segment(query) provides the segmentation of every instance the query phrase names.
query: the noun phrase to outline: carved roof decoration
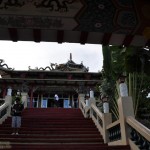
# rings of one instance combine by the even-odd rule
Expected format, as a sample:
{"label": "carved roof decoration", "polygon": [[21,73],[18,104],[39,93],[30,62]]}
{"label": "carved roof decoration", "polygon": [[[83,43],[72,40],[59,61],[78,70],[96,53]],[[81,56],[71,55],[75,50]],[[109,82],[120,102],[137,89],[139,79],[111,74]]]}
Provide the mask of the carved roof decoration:
{"label": "carved roof decoration", "polygon": [[71,71],[80,72],[88,72],[89,70],[89,68],[84,66],[82,61],[81,64],[79,64],[75,63],[72,59],[72,55],[70,52],[70,60],[68,60],[68,62],[61,64],[54,63],[50,63],[50,66],[46,66],[45,68],[41,67],[40,68],[36,67],[35,69],[31,69],[30,65],[28,68],[29,68],[29,71],[41,71],[39,70],[45,71],[49,70],[50,71],[69,71],[73,72]]}
{"label": "carved roof decoration", "polygon": [[20,89],[21,91],[25,91],[32,90],[32,87],[37,87],[42,91],[47,91],[45,90],[51,91],[55,90],[56,91],[74,91],[74,89],[76,89],[80,86],[88,87],[93,88],[98,84],[100,84],[102,75],[99,73],[92,72],[88,72],[88,68],[87,68],[82,64],[84,63],[78,64],[76,64],[72,59],[72,54],[70,54],[70,59],[66,63],[57,65],[58,64],[52,64],[52,67],[49,66],[50,70],[46,70],[49,68],[47,67],[43,69],[42,68],[42,67],[38,69],[39,68],[31,69],[29,66],[29,70],[15,70],[8,67],[7,64],[3,64],[4,60],[0,60],[0,76],[1,74],[0,83],[0,89],[3,89],[4,87],[8,87],[10,86],[14,88],[12,89]]}
{"label": "carved roof decoration", "polygon": [[5,64],[3,59],[0,59],[0,68],[3,70],[14,70],[14,68],[12,68],[8,67],[8,66],[6,63]]}
{"label": "carved roof decoration", "polygon": [[68,60],[68,62],[64,64],[62,64],[56,65],[56,69],[55,67],[56,70],[67,71],[78,71],[81,72],[79,71],[84,72],[88,72],[89,70],[88,66],[87,69],[83,64],[83,62],[80,63],[82,64],[76,64],[72,59],[72,55],[70,52],[70,60]]}

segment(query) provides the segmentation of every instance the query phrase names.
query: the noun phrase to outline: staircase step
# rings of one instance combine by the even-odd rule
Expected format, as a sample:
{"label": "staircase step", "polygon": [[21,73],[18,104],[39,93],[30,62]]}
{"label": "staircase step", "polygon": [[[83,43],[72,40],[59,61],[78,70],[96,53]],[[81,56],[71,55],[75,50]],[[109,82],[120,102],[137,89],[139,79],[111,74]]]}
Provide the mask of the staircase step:
{"label": "staircase step", "polygon": [[22,125],[19,132],[19,135],[11,135],[12,131],[11,124],[11,117],[7,118],[4,123],[0,127],[0,149],[24,150],[50,150],[48,149],[57,150],[92,150],[96,149],[105,150],[130,150],[129,146],[109,146],[104,143],[103,139],[98,130],[90,118],[84,118],[80,109],[76,109],[52,108],[44,109],[46,108],[28,108],[23,111],[22,121]]}

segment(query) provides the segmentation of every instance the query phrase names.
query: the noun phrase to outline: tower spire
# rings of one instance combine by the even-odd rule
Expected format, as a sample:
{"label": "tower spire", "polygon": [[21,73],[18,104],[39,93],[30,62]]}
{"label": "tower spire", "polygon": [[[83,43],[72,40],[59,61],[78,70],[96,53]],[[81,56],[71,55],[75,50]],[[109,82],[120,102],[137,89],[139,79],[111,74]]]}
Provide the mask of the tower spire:
{"label": "tower spire", "polygon": [[72,60],[72,53],[70,53],[70,60]]}

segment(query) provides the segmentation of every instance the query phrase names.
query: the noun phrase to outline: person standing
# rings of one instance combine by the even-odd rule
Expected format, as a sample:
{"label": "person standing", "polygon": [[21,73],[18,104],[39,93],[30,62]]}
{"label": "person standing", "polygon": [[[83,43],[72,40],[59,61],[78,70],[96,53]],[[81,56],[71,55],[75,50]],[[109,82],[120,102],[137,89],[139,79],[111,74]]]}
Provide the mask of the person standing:
{"label": "person standing", "polygon": [[54,99],[54,103],[56,107],[59,107],[59,98],[57,94],[55,94]]}
{"label": "person standing", "polygon": [[24,108],[23,104],[20,103],[20,98],[18,97],[16,97],[15,101],[16,103],[12,106],[11,110],[12,120],[12,125],[13,131],[12,135],[17,135],[20,133],[18,133],[21,126],[21,115]]}

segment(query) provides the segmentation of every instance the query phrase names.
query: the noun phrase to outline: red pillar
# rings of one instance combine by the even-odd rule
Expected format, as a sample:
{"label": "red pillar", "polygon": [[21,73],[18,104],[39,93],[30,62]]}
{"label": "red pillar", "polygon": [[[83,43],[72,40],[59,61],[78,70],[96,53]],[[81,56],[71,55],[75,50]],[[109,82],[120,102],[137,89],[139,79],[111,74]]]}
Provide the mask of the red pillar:
{"label": "red pillar", "polygon": [[3,87],[3,94],[2,92],[3,96],[2,94],[3,98],[5,98],[6,94],[6,89],[7,91],[6,86],[5,84]]}
{"label": "red pillar", "polygon": [[33,87],[32,87],[30,95],[30,108],[33,108]]}

